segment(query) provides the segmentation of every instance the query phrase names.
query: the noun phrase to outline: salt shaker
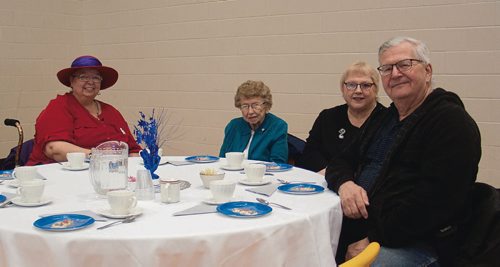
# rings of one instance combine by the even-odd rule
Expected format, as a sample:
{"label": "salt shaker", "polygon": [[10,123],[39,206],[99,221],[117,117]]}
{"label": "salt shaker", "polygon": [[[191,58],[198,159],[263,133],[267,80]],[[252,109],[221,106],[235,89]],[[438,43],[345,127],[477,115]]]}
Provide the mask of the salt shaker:
{"label": "salt shaker", "polygon": [[162,179],[162,177],[160,181],[161,187],[161,201],[165,203],[175,203],[180,201],[180,182],[179,180],[167,179]]}

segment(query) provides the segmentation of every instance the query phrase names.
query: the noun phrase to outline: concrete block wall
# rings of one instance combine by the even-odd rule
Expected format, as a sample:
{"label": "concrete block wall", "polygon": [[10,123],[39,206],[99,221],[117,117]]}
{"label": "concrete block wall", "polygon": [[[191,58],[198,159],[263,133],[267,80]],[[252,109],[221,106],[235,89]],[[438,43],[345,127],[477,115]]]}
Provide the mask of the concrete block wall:
{"label": "concrete block wall", "polygon": [[[431,49],[436,85],[458,93],[481,129],[483,140],[483,156],[480,166],[479,179],[500,186],[500,167],[496,164],[500,157],[500,110],[498,85],[500,81],[500,1],[428,0],[411,1],[285,0],[147,0],[143,1],[123,0],[43,0],[0,1],[0,116],[17,116],[31,135],[37,114],[55,94],[68,91],[55,80],[55,73],[68,65],[77,55],[92,54],[119,71],[120,79],[114,87],[103,92],[99,98],[116,106],[131,124],[135,124],[140,110],[148,113],[153,108],[164,109],[168,115],[166,153],[171,155],[216,154],[222,141],[224,125],[232,118],[241,114],[233,105],[234,93],[239,84],[249,79],[262,80],[272,89],[274,100],[272,112],[288,121],[291,133],[305,139],[316,116],[322,109],[343,103],[338,86],[339,75],[347,65],[357,60],[364,60],[377,67],[377,48],[384,40],[397,35],[408,35],[425,41]],[[0,127],[0,151],[5,151],[16,143],[15,129]],[[385,105],[391,102],[381,91],[381,100]]]}

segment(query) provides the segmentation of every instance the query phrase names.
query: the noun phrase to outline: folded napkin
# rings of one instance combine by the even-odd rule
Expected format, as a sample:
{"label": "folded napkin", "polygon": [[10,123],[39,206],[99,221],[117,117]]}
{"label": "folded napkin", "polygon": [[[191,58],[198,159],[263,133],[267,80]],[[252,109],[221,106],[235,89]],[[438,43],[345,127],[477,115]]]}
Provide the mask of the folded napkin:
{"label": "folded napkin", "polygon": [[216,208],[218,207],[215,205],[210,205],[203,203],[200,204],[182,211],[177,212],[172,215],[176,216],[193,215],[198,214],[213,213],[217,212]]}
{"label": "folded napkin", "polygon": [[45,217],[53,215],[62,214],[78,214],[85,215],[91,217],[96,221],[107,221],[107,218],[89,210],[78,210],[80,211],[62,212],[50,214],[43,214],[38,216],[41,217]]}
{"label": "folded napkin", "polygon": [[244,189],[247,191],[258,194],[270,197],[276,190],[281,184],[277,183],[271,183],[271,184],[263,186],[256,187]]}
{"label": "folded napkin", "polygon": [[4,208],[7,207],[7,206],[12,204],[11,199],[17,196],[17,195],[12,193],[6,192],[2,192],[1,195],[4,195],[6,199],[4,199],[6,200],[0,203],[0,208]]}

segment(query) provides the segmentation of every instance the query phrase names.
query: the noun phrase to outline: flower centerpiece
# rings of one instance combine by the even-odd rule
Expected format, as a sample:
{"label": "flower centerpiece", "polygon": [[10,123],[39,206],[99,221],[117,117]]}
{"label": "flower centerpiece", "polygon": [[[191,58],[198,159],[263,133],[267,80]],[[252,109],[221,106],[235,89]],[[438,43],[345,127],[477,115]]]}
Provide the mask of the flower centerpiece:
{"label": "flower centerpiece", "polygon": [[160,177],[154,173],[157,169],[159,165],[161,158],[158,152],[160,144],[159,139],[162,130],[161,125],[162,120],[163,122],[163,111],[159,116],[155,116],[155,111],[153,108],[152,114],[148,119],[143,112],[139,112],[141,117],[138,121],[138,124],[134,128],[134,132],[138,144],[142,144],[144,148],[140,153],[140,155],[143,160],[145,168],[150,171],[151,175],[153,179],[157,179]]}

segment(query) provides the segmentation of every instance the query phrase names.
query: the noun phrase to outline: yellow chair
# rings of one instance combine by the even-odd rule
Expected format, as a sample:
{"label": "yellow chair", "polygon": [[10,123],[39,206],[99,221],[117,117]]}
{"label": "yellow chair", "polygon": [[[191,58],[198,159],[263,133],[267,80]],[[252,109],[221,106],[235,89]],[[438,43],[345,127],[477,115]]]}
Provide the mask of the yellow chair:
{"label": "yellow chair", "polygon": [[340,265],[338,266],[341,267],[369,267],[371,263],[375,260],[380,250],[380,244],[376,242],[371,242],[362,252],[353,258],[347,261]]}

